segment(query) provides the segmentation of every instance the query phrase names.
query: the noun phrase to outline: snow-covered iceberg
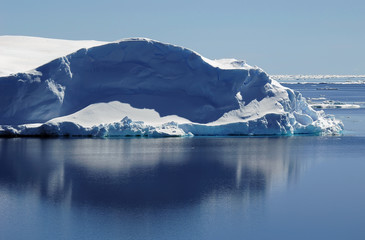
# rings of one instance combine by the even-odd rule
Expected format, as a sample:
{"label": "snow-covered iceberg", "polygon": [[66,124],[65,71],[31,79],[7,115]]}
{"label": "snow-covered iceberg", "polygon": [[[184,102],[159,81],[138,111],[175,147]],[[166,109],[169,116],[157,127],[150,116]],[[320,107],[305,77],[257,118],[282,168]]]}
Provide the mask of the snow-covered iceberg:
{"label": "snow-covered iceberg", "polygon": [[336,134],[342,132],[343,124],[332,117],[312,109],[307,103],[300,93],[284,87],[270,77],[260,68],[247,65],[244,61],[239,61],[234,59],[210,60],[188,49],[143,38],[132,38],[87,49],[81,49],[69,55],[56,59],[29,72],[16,74],[0,78],[0,136],[96,136],[100,137],[123,136],[174,136],[213,135],[281,135],[306,134]]}

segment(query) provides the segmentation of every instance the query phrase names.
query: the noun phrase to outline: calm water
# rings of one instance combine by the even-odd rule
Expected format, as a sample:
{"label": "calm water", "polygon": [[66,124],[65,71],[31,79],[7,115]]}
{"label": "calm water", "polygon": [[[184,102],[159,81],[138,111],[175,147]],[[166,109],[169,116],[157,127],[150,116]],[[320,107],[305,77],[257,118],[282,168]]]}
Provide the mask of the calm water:
{"label": "calm water", "polygon": [[91,139],[0,139],[0,239],[241,239],[245,237],[254,239],[364,239],[365,209],[364,171],[365,137],[292,137],[288,138],[193,138],[98,140]]}
{"label": "calm water", "polygon": [[[344,136],[328,137],[303,136],[293,137],[228,138],[177,138],[155,139],[0,139],[0,239],[185,239],[358,239],[365,240],[365,128],[361,122],[365,119],[364,108],[356,110],[329,110],[339,118],[343,118],[347,129]],[[303,92],[304,96],[317,93],[314,87]],[[337,91],[321,91],[328,99]],[[362,95],[352,102],[362,102]]]}

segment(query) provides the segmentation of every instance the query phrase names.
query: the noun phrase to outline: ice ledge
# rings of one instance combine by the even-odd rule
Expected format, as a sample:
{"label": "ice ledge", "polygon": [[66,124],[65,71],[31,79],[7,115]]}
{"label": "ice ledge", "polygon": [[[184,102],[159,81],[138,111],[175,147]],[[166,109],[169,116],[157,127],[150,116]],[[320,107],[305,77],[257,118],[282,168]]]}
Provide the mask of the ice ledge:
{"label": "ice ledge", "polygon": [[293,123],[293,117],[288,114],[268,114],[256,120],[218,125],[199,124],[195,123],[178,124],[174,121],[154,126],[146,124],[142,121],[134,121],[126,116],[121,121],[89,127],[85,127],[73,122],[50,122],[42,124],[30,124],[14,126],[6,125],[0,126],[0,137],[25,137],[29,136],[46,137],[94,137],[99,138],[122,137],[179,137],[202,136],[270,136],[275,135],[290,136],[299,134],[322,135],[340,135],[343,130],[343,124],[339,121],[327,116],[308,125],[303,125],[297,122]]}

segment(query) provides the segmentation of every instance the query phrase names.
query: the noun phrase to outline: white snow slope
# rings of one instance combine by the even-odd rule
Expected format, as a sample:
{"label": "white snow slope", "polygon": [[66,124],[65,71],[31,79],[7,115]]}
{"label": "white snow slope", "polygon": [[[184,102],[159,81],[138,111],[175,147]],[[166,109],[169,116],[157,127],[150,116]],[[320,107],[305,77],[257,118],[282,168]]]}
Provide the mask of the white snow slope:
{"label": "white snow slope", "polygon": [[108,43],[107,42],[93,41],[75,41],[44,38],[21,36],[0,36],[0,77],[6,76],[15,73],[28,71],[55,59],[69,54],[82,48],[87,48]]}
{"label": "white snow slope", "polygon": [[232,59],[216,60],[209,60],[188,49],[143,38],[134,38],[106,44],[88,49],[81,49],[69,55],[58,58],[27,73],[20,73],[0,78],[0,136],[95,136],[99,137],[142,136],[154,137],[169,136],[218,135],[281,135],[306,134],[338,134],[343,130],[343,124],[332,117],[313,110],[299,93],[280,85],[259,68],[249,66],[245,62]]}

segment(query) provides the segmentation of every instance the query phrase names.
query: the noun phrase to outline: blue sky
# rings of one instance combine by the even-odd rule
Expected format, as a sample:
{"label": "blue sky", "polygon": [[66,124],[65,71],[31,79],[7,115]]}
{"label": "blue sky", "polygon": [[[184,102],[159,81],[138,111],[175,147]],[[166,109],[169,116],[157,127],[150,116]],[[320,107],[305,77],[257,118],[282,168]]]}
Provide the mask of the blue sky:
{"label": "blue sky", "polygon": [[55,1],[51,0],[1,0],[0,13],[0,35],[21,35],[68,39],[89,39],[110,41],[130,37],[146,37],[183,46],[194,50],[211,59],[229,57],[247,60],[247,64],[260,66],[270,74],[365,74],[365,1],[310,0],[302,1],[288,0],[264,1],[256,0],[248,1],[214,0],[208,1],[188,0],[184,1],[162,0],[149,1],[143,0],[127,1],[105,0],[98,1],[70,0]]}

